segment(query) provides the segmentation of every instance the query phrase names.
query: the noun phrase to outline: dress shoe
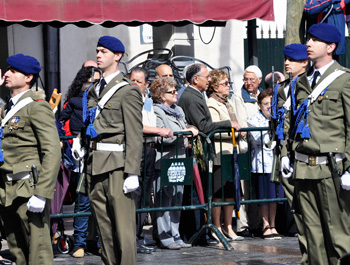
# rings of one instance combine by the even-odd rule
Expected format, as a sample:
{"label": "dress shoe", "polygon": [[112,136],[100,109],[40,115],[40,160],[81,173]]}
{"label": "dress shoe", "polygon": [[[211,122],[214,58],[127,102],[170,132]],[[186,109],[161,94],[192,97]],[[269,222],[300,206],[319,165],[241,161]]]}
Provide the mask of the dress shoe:
{"label": "dress shoe", "polygon": [[208,240],[207,238],[206,244],[209,246],[215,246],[219,244],[219,240],[214,239],[210,238]]}
{"label": "dress shoe", "polygon": [[145,236],[144,239],[144,245],[147,246],[155,246],[156,245],[156,241],[152,239],[150,239]]}
{"label": "dress shoe", "polygon": [[182,247],[174,242],[169,245],[164,247],[163,248],[171,250],[177,250],[182,249],[180,248]]}
{"label": "dress shoe", "polygon": [[239,236],[246,237],[252,237],[252,233],[250,232],[249,228],[245,228],[243,231],[239,232],[237,232],[238,237]]}
{"label": "dress shoe", "polygon": [[244,239],[244,237],[240,236],[232,236],[223,229],[222,230],[223,234],[231,241],[243,241]]}
{"label": "dress shoe", "polygon": [[12,265],[13,264],[11,260],[3,259],[1,260],[0,261],[0,265]]}
{"label": "dress shoe", "polygon": [[75,249],[72,255],[74,258],[83,258],[85,253],[84,248],[80,247],[79,247]]}
{"label": "dress shoe", "polygon": [[192,244],[188,244],[182,241],[178,243],[177,241],[176,244],[180,246],[182,248],[191,248],[192,246]]}

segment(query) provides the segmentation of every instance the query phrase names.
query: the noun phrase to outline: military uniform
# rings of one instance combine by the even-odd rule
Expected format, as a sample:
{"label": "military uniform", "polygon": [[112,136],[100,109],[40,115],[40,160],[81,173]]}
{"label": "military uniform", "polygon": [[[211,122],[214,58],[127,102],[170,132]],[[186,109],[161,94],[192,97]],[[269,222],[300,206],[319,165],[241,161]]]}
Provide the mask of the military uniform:
{"label": "military uniform", "polygon": [[[88,104],[89,109],[94,108],[105,94],[113,87],[125,80],[128,84],[120,88],[107,102],[104,108],[94,121],[93,125],[98,135],[96,140],[92,141],[92,149],[89,154],[87,167],[88,173],[89,195],[92,208],[92,212],[95,218],[101,243],[102,255],[102,260],[104,264],[136,264],[136,255],[135,206],[132,192],[124,194],[123,189],[124,180],[128,174],[132,174],[139,175],[141,162],[143,134],[142,133],[142,110],[143,102],[140,90],[137,85],[131,85],[131,81],[123,77],[122,73],[118,73],[106,86],[99,96],[96,93],[94,86],[88,92],[89,99]],[[123,146],[124,151],[98,151],[93,147],[99,143],[112,144],[117,144]]]}
{"label": "military uniform", "polygon": [[[46,101],[36,101],[33,92],[29,90],[22,95],[17,103],[26,98],[31,97],[33,101],[19,110],[7,123],[4,128],[1,146],[3,151],[4,161],[0,166],[1,173],[0,186],[0,214],[10,251],[16,258],[16,264],[41,264],[45,265],[49,264],[53,264],[53,256],[49,225],[50,221],[50,203],[53,195],[60,164],[60,147],[58,134],[53,113],[49,105]],[[28,210],[27,203],[32,194],[46,198],[45,207],[43,213],[34,213]],[[32,176],[26,179],[8,181],[7,174],[14,174],[13,178],[22,174],[28,174],[31,170],[32,165],[36,165],[40,175],[36,187],[32,186],[33,182]],[[1,115],[4,117],[4,110]]]}
{"label": "military uniform", "polygon": [[[300,134],[296,134],[292,148],[296,152],[294,168],[295,192],[303,219],[307,241],[309,260],[310,264],[338,264],[340,258],[350,250],[350,228],[349,223],[350,203],[350,192],[341,188],[340,177],[332,178],[329,165],[316,161],[315,157],[320,161],[325,158],[328,152],[333,152],[340,158],[345,155],[345,159],[339,159],[337,164],[342,174],[350,165],[350,70],[340,66],[337,62],[333,62],[320,78],[314,89],[328,76],[333,72],[340,69],[347,72],[335,79],[328,87],[324,95],[320,95],[313,104],[309,105],[308,124],[311,135],[311,139],[302,139]],[[297,105],[301,104],[313,91],[311,87],[306,72],[298,80],[296,84],[297,90]],[[310,69],[309,74],[313,71]]]}
{"label": "military uniform", "polygon": [[[286,112],[283,127],[284,140],[280,140],[276,139],[279,144],[274,150],[274,162],[276,165],[276,170],[271,174],[276,174],[281,183],[290,207],[290,209],[293,209],[293,215],[298,231],[298,236],[300,248],[302,256],[301,264],[308,264],[306,241],[304,229],[304,225],[302,221],[302,217],[296,202],[294,199],[294,181],[292,177],[287,179],[280,176],[281,175],[279,162],[281,157],[286,156],[291,156],[288,143],[290,124],[292,117],[292,105],[290,109]],[[285,90],[286,89],[290,90],[291,83],[289,78],[284,81],[278,86],[277,97],[277,110],[284,107],[283,106],[287,100],[287,96]]]}

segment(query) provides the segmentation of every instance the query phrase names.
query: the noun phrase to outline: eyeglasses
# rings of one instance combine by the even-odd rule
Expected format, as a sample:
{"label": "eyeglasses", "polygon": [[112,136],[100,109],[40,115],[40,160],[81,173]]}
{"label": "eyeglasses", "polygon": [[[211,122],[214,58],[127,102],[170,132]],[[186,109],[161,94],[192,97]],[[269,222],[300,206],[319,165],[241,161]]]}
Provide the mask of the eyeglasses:
{"label": "eyeglasses", "polygon": [[258,79],[254,78],[243,78],[243,81],[246,82],[250,81],[251,82],[253,83]]}
{"label": "eyeglasses", "polygon": [[204,78],[208,80],[209,79],[209,75],[205,76],[198,75],[196,76]]}
{"label": "eyeglasses", "polygon": [[175,95],[177,92],[177,90],[176,89],[169,91],[163,93],[165,93]]}
{"label": "eyeglasses", "polygon": [[222,83],[219,83],[219,85],[228,86],[230,86],[231,83],[227,81],[226,81]]}

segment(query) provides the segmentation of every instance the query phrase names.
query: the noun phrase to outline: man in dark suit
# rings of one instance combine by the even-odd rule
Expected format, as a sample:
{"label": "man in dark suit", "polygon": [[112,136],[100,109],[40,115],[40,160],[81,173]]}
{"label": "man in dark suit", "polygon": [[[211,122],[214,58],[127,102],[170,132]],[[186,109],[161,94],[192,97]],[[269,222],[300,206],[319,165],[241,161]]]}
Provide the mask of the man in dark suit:
{"label": "man in dark suit", "polygon": [[[204,93],[208,88],[210,79],[208,70],[204,64],[191,64],[186,71],[186,80],[189,84],[184,91],[178,103],[183,110],[188,124],[196,126],[198,130],[206,134],[214,130],[219,129],[233,128],[238,131],[241,128],[237,122],[233,122],[229,120],[225,121],[213,122],[208,108],[206,102]],[[192,212],[184,212],[180,218],[185,221],[180,221],[180,231],[186,239],[189,239],[193,234],[199,230],[204,221],[200,214],[200,210],[196,210]],[[184,196],[183,200],[185,203],[190,201],[190,195],[185,186]],[[206,173],[201,171],[201,176],[203,184],[203,187],[206,187]],[[217,240],[211,240],[207,238],[205,244],[217,244]],[[194,189],[194,204],[198,199]],[[191,217],[194,222],[191,226],[188,222]],[[188,216],[194,213],[194,216]],[[196,228],[194,232],[192,228]]]}
{"label": "man in dark suit", "polygon": [[183,110],[185,114],[187,122],[192,125],[196,126],[198,130],[206,134],[216,129],[220,129],[229,128],[233,127],[235,130],[239,130],[241,128],[237,122],[228,121],[212,122],[211,116],[207,106],[204,93],[208,88],[209,83],[210,79],[208,70],[205,65],[201,64],[194,64],[189,66],[186,72],[186,79],[189,84],[183,93],[179,101],[179,105]]}

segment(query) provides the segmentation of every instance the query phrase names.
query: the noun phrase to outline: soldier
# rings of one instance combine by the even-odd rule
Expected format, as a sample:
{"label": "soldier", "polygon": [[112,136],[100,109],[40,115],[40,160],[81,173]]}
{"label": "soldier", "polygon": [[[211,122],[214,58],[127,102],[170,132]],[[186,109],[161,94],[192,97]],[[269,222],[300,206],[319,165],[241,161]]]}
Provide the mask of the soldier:
{"label": "soldier", "polygon": [[[313,62],[313,66],[296,81],[296,104],[298,108],[295,121],[292,127],[291,136],[294,141],[292,146],[294,153],[294,173],[296,198],[301,211],[307,242],[308,264],[339,264],[340,258],[350,250],[350,229],[349,224],[350,202],[350,114],[350,70],[339,65],[332,57],[341,38],[340,31],[330,24],[313,24],[309,29],[307,45],[308,58]],[[287,158],[281,161],[282,169],[291,167]],[[295,93],[291,92],[291,97]]]}
{"label": "soldier", "polygon": [[2,113],[1,134],[2,135],[0,157],[1,162],[0,197],[0,214],[10,251],[16,257],[16,264],[53,264],[53,254],[49,229],[50,217],[50,205],[53,195],[60,164],[60,143],[53,113],[48,103],[42,100],[35,100],[34,94],[30,89],[36,81],[41,69],[39,62],[33,57],[17,54],[6,59],[10,69],[4,74],[5,80],[5,86],[11,91],[11,99]]}
{"label": "soldier", "polygon": [[[283,52],[284,54],[284,60],[285,70],[290,76],[290,77],[275,87],[273,100],[272,113],[274,129],[278,128],[278,132],[276,139],[279,144],[278,147],[274,149],[274,162],[276,170],[272,172],[274,178],[281,182],[287,198],[291,210],[293,207],[294,182],[293,178],[287,178],[293,173],[287,173],[287,177],[283,171],[281,172],[279,166],[280,165],[279,161],[281,157],[290,156],[290,151],[287,144],[290,119],[292,115],[290,91],[291,86],[295,87],[295,82],[306,70],[308,63],[307,49],[305,45],[299,44],[290,44],[285,47]],[[306,241],[303,225],[300,213],[294,210],[293,215],[297,228],[300,247],[302,254],[301,264],[307,264]],[[284,177],[279,179],[281,173]]]}
{"label": "soldier", "polygon": [[[87,93],[89,110],[88,114],[89,122],[86,134],[91,140],[87,163],[89,194],[93,216],[96,220],[102,253],[101,257],[104,264],[136,264],[136,240],[135,205],[132,191],[136,190],[139,185],[138,176],[140,172],[143,136],[142,131],[142,111],[143,101],[139,87],[124,77],[118,69],[119,63],[125,50],[124,46],[119,39],[109,36],[103,36],[98,41],[96,52],[98,68],[102,70],[103,78],[100,83],[91,87]],[[72,152],[82,157],[84,153],[81,149],[78,138],[73,144]]]}

